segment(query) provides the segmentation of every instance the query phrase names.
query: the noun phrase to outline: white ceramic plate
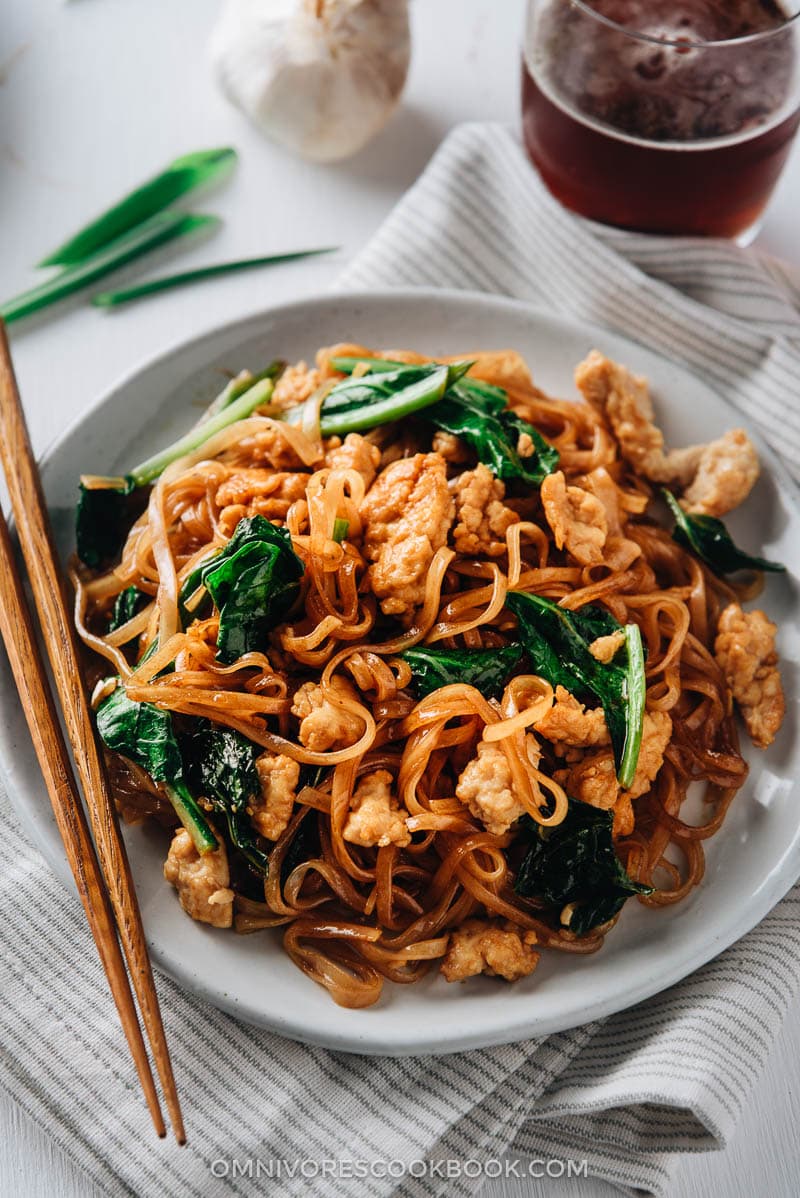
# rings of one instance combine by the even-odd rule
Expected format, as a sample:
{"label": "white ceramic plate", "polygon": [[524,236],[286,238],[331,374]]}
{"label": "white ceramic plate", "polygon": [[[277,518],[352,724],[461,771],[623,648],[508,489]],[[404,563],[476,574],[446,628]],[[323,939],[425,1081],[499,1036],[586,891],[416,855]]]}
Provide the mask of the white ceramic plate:
{"label": "white ceramic plate", "polygon": [[[125,832],[154,960],[180,984],[232,1014],[297,1039],[365,1054],[440,1053],[552,1033],[618,1011],[662,990],[719,953],[758,922],[800,874],[800,814],[796,720],[798,632],[795,622],[795,579],[800,573],[800,513],[792,482],[763,446],[763,475],[744,510],[729,519],[733,534],[745,548],[788,563],[791,575],[769,579],[763,604],[780,625],[779,641],[789,699],[787,721],[776,745],[765,754],[749,750],[750,774],[720,833],[708,843],[705,882],[677,907],[651,911],[631,901],[601,952],[586,959],[547,952],[535,975],[511,986],[486,978],[450,986],[436,974],[409,988],[386,983],[381,1001],[370,1010],[344,1011],[291,964],[272,931],[241,937],[192,922],[182,912],[161,871],[166,848],[163,834],[142,827]],[[556,394],[573,395],[572,367],[595,345],[651,378],[660,420],[671,445],[707,440],[742,421],[709,387],[676,365],[608,331],[582,326],[509,300],[477,294],[419,291],[337,295],[269,310],[177,348],[128,377],[68,431],[45,456],[44,481],[62,554],[72,550],[72,510],[81,471],[117,473],[182,432],[219,388],[223,369],[257,368],[273,357],[311,357],[318,346],[348,339],[379,347],[405,346],[439,355],[510,346],[524,353],[540,386]],[[30,836],[62,879],[70,877],[7,666],[3,658],[0,671],[0,759],[8,790]]]}

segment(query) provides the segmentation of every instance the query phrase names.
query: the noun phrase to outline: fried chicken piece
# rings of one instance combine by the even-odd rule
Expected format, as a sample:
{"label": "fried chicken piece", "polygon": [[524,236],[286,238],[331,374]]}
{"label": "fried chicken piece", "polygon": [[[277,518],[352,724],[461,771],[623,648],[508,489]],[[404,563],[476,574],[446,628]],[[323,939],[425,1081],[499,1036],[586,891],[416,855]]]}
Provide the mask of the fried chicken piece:
{"label": "fried chicken piece", "polygon": [[439,969],[448,982],[462,981],[480,974],[503,977],[506,981],[514,981],[533,973],[541,955],[531,947],[537,943],[536,932],[521,929],[509,921],[471,918],[450,934],[447,952]]}
{"label": "fried chicken piece", "polygon": [[630,835],[634,831],[635,823],[635,815],[629,792],[621,792],[613,808],[612,838],[616,839]]}
{"label": "fried chicken piece", "polygon": [[363,777],[355,790],[351,810],[343,831],[343,839],[365,847],[394,845],[404,847],[411,843],[411,835],[406,825],[406,813],[400,810],[398,801],[391,791],[392,776],[387,770],[378,770]]}
{"label": "fried chicken piece", "polygon": [[518,514],[505,506],[502,501],[505,495],[505,487],[502,481],[495,478],[485,464],[478,464],[474,470],[465,471],[454,479],[451,485],[456,505],[456,521],[453,531],[455,548],[458,553],[468,556],[501,556],[506,550],[505,534],[508,527],[520,520]]}
{"label": "fried chicken piece", "polygon": [[[256,468],[238,470],[219,486],[215,495],[215,501],[220,509],[236,507],[238,511],[237,521],[244,516],[261,515],[271,521],[284,520],[292,503],[304,497],[310,474],[273,471]],[[226,517],[225,526],[229,526],[230,522]]]}
{"label": "fried chicken piece", "polygon": [[746,498],[759,476],[760,469],[757,451],[743,429],[733,429],[704,447],[695,476],[681,497],[680,504],[689,513],[718,517],[734,509]]}
{"label": "fried chicken piece", "polygon": [[179,901],[183,909],[192,919],[221,928],[232,926],[234,892],[229,888],[230,876],[225,844],[220,839],[216,850],[202,855],[198,853],[188,831],[180,827],[175,833],[163,869],[165,879],[176,888]]}
{"label": "fried chicken piece", "polygon": [[295,693],[291,709],[292,714],[300,719],[299,738],[301,744],[315,752],[322,752],[351,746],[359,739],[364,730],[363,721],[356,715],[337,705],[335,697],[357,700],[358,696],[349,681],[334,675],[327,690],[319,684],[311,681],[303,683]]}
{"label": "fried chicken piece", "polygon": [[435,552],[445,544],[456,507],[448,489],[445,461],[436,453],[419,454],[390,463],[378,476],[361,505],[360,513],[365,522],[363,552],[372,563],[368,573],[370,584],[385,614],[410,618],[415,608],[423,603],[426,576]]}
{"label": "fried chicken piece", "polygon": [[555,703],[534,726],[536,732],[552,742],[558,747],[588,747],[609,745],[610,739],[604,713],[601,707],[588,710],[562,686],[558,685],[555,692]]}
{"label": "fried chicken piece", "polygon": [[247,809],[254,827],[259,834],[272,841],[277,841],[287,827],[292,814],[300,772],[299,763],[284,755],[275,755],[267,751],[256,759],[255,765],[261,789],[261,795],[253,798]]}
{"label": "fried chicken piece", "polygon": [[759,474],[757,454],[746,433],[740,429],[731,430],[711,443],[665,451],[663,434],[654,422],[654,412],[646,381],[594,350],[576,367],[575,382],[587,401],[605,415],[618,442],[621,455],[640,474],[652,481],[684,489],[684,504],[689,512],[719,516],[739,505],[748,495]]}
{"label": "fried chicken piece", "polygon": [[614,808],[622,795],[634,800],[649,790],[663,763],[665,751],[672,734],[672,724],[669,713],[663,711],[645,712],[643,723],[642,738],[636,771],[630,789],[621,792],[617,778],[613,750],[607,747],[587,754],[578,762],[565,769],[556,772],[556,779],[572,797],[606,810]]}
{"label": "fried chicken piece", "polygon": [[499,835],[505,832],[526,810],[514,795],[512,788],[512,774],[506,755],[496,743],[481,741],[477,747],[477,755],[467,765],[460,776],[456,788],[456,797],[469,808],[472,815],[481,821],[489,832]]}
{"label": "fried chicken piece", "polygon": [[596,350],[592,350],[585,360],[575,368],[575,382],[585,399],[606,417],[617,440],[622,455],[638,473],[653,481],[688,485],[695,473],[702,449],[698,446],[665,454],[663,433],[654,423],[654,412],[646,379],[632,374],[627,368],[609,359]]}
{"label": "fried chicken piece", "polygon": [[643,511],[649,501],[645,495],[631,495],[620,490],[605,467],[598,467],[581,478],[580,485],[591,493],[602,503],[606,517],[608,532],[603,554],[605,561],[616,571],[625,571],[642,553],[639,545],[625,535],[621,508],[623,502],[630,504],[637,513]]}
{"label": "fried chicken piece", "polygon": [[589,651],[596,660],[604,664],[610,663],[618,651],[625,642],[625,632],[620,629],[610,634],[596,638],[589,646]]}
{"label": "fried chicken piece", "polygon": [[375,479],[381,456],[380,449],[360,434],[350,432],[342,443],[338,437],[328,439],[325,456],[325,465],[331,469],[353,469],[362,476],[366,490],[370,487]]}
{"label": "fried chicken piece", "polygon": [[785,702],[775,647],[776,625],[760,610],[744,612],[738,603],[732,603],[720,614],[715,645],[715,656],[739,707],[750,737],[755,745],[763,749],[772,743],[781,725],[785,712]]}
{"label": "fried chicken piece", "polygon": [[281,407],[291,407],[303,402],[310,397],[320,384],[321,376],[319,369],[310,368],[303,360],[293,365],[288,366],[277,380],[272,396],[271,402]]}
{"label": "fried chicken piece", "polygon": [[593,495],[579,487],[567,485],[564,472],[558,471],[545,477],[541,485],[540,491],[545,517],[553,532],[557,549],[565,548],[582,565],[598,564],[603,560],[603,548],[607,539],[608,526],[603,504]]}
{"label": "fried chicken piece", "polygon": [[443,430],[438,430],[433,434],[432,445],[432,450],[444,458],[446,462],[453,464],[460,464],[469,460],[469,450],[466,444],[457,436]]}

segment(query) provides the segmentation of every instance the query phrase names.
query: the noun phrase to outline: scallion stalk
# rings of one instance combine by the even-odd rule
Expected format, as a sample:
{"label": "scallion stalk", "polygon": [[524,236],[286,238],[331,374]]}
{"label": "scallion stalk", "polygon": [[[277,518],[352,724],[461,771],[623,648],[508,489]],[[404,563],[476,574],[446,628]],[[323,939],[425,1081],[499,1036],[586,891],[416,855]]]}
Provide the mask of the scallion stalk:
{"label": "scallion stalk", "polygon": [[177,159],[157,175],[138,187],[77,232],[39,263],[41,267],[55,265],[74,265],[83,261],[165,208],[176,199],[199,186],[216,180],[231,170],[236,161],[236,151],[229,147],[194,152]]}
{"label": "scallion stalk", "polygon": [[171,240],[217,226],[221,222],[214,216],[174,212],[158,214],[87,259],[74,266],[69,266],[52,278],[5,302],[0,308],[0,315],[7,324],[32,314],[67,296]]}

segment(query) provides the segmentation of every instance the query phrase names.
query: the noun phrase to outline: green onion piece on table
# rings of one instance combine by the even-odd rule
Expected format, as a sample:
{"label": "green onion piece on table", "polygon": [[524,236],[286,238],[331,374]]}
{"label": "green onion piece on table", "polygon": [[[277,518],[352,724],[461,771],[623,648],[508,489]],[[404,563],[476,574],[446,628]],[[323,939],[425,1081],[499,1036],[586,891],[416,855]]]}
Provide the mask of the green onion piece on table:
{"label": "green onion piece on table", "polygon": [[91,302],[95,307],[112,308],[164,291],[188,285],[212,278],[255,268],[275,265],[312,256],[334,252],[340,247],[327,247],[231,261],[206,266],[171,275],[154,278],[121,290],[101,292],[91,297]]}
{"label": "green onion piece on table", "polygon": [[217,180],[231,170],[236,161],[236,151],[228,147],[192,153],[177,159],[158,175],[144,183],[72,236],[38,263],[41,267],[55,265],[74,265],[83,261],[121,236],[140,225],[183,195],[197,187]]}
{"label": "green onion piece on table", "polygon": [[7,324],[32,314],[64,298],[145,254],[174,239],[217,227],[220,222],[216,216],[170,212],[156,215],[88,258],[73,266],[67,267],[50,279],[22,293],[0,305],[0,315]]}

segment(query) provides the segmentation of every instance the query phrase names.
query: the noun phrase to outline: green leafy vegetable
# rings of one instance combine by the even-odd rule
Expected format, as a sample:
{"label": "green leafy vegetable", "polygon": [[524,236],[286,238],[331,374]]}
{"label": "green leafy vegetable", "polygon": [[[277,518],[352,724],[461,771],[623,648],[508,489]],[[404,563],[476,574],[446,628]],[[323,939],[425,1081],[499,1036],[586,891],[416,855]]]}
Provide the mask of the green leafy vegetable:
{"label": "green leafy vegetable", "polygon": [[[556,469],[559,459],[558,451],[532,426],[510,410],[506,391],[484,381],[465,377],[449,380],[445,396],[432,406],[426,406],[424,418],[437,427],[460,437],[474,449],[480,462],[488,466],[497,477],[504,480],[519,479],[538,486],[545,476]],[[331,366],[343,373],[351,373],[359,364],[368,364],[371,375],[422,369],[389,360],[342,356],[331,358]],[[520,456],[517,446],[521,434],[527,434],[533,444],[533,453],[526,457]],[[323,412],[328,410],[326,401]]]}
{"label": "green leafy vegetable", "polygon": [[566,817],[561,824],[551,828],[541,827],[525,816],[525,824],[530,836],[530,844],[517,875],[515,891],[524,897],[538,898],[560,910],[568,903],[576,903],[568,925],[570,931],[582,935],[613,918],[631,895],[652,893],[652,888],[631,880],[615,852],[612,837],[613,813],[570,798]]}
{"label": "green leafy vegetable", "polygon": [[204,719],[192,721],[191,730],[180,739],[188,780],[195,792],[210,801],[216,811],[225,817],[231,842],[245,858],[252,869],[261,876],[266,876],[268,871],[267,855],[258,847],[257,838],[246,811],[249,801],[261,792],[255,762],[261,750],[237,731]]}
{"label": "green leafy vegetable", "polygon": [[[451,365],[400,366],[391,371],[379,371],[359,377],[346,379],[334,386],[323,401],[320,413],[320,431],[322,436],[340,435],[375,427],[381,424],[402,419],[439,401],[447,389],[468,370],[471,363],[465,362]],[[288,418],[295,422],[304,417],[304,405],[290,411]]]}
{"label": "green leafy vegetable", "polygon": [[71,237],[41,261],[39,266],[70,265],[81,262],[165,208],[180,196],[202,184],[207,184],[227,173],[236,164],[236,151],[227,147],[192,153],[177,159],[158,175],[144,183]]}
{"label": "green leafy vegetable", "polygon": [[514,643],[497,649],[460,649],[452,650],[422,646],[413,647],[402,652],[399,656],[408,663],[412,671],[413,685],[418,697],[423,698],[441,687],[455,683],[461,683],[474,687],[487,697],[498,697],[502,692],[504,686],[522,657],[523,649],[520,644]]}
{"label": "green leafy vegetable", "polygon": [[93,568],[117,556],[130,526],[127,496],[155,481],[167,466],[179,458],[198,450],[211,438],[232,424],[251,415],[259,407],[269,402],[274,388],[272,373],[267,377],[260,379],[180,439],[136,467],[128,475],[118,477],[84,476],[81,482],[81,491],[76,513],[76,540],[78,556],[83,563]]}
{"label": "green leafy vegetable", "polygon": [[[426,418],[437,427],[458,436],[473,448],[480,462],[488,466],[494,475],[502,480],[519,479],[532,485],[539,485],[545,477],[556,469],[559,459],[558,451],[544,439],[535,427],[526,422],[508,408],[506,393],[479,380],[463,379],[450,388],[442,401],[426,413]],[[520,455],[517,446],[521,434],[527,434],[533,445],[533,451],[527,458]]]}
{"label": "green leafy vegetable", "polygon": [[305,250],[237,260],[214,264],[170,275],[155,278],[124,289],[102,292],[92,296],[91,303],[97,307],[107,308],[116,307],[167,290],[173,289],[223,275],[284,263],[309,257],[333,252],[340,247],[327,247],[317,249]]}
{"label": "green leafy vegetable", "polygon": [[145,594],[141,592],[134,586],[129,586],[118,595],[114,605],[108,631],[114,631],[130,621],[136,615],[148,598]]}
{"label": "green leafy vegetable", "polygon": [[216,227],[221,222],[214,216],[169,212],[156,215],[76,265],[67,267],[48,280],[5,302],[0,308],[0,315],[7,324],[31,314],[67,296],[171,240]]}
{"label": "green leafy vegetable", "polygon": [[[506,602],[518,619],[521,641],[531,660],[534,671],[544,677],[554,686],[561,685],[584,702],[589,696],[599,700],[603,708],[613,747],[619,783],[624,788],[629,788],[635,775],[641,741],[646,689],[644,667],[644,654],[640,631],[637,624],[620,625],[606,612],[591,606],[572,612],[541,596],[519,592],[509,592]],[[625,642],[613,661],[607,664],[597,661],[588,649],[594,639],[620,630],[624,632]]]}
{"label": "green leafy vegetable", "polygon": [[281,885],[283,886],[291,873],[299,864],[319,856],[320,852],[319,825],[317,814],[313,809],[306,808],[306,813],[301,821],[285,854],[281,868]]}
{"label": "green leafy vegetable", "polygon": [[691,515],[683,510],[673,494],[664,488],[662,494],[676,520],[672,536],[677,543],[693,552],[718,576],[746,569],[774,572],[785,572],[786,568],[783,564],[774,562],[747,554],[736,546],[722,521],[713,517],[704,515]]}
{"label": "green leafy vegetable", "polygon": [[217,840],[202,811],[189,790],[184,773],[182,757],[175,735],[170,714],[149,703],[138,703],[129,699],[123,685],[119,681],[117,687],[98,707],[96,717],[98,731],[107,747],[133,762],[148,773],[153,780],[162,784],[179,819],[189,833],[198,852],[203,854],[217,849]]}
{"label": "green leafy vegetable", "polygon": [[261,515],[240,519],[230,540],[224,548],[197,568],[185,582],[181,595],[183,605],[201,584],[206,587],[221,615],[217,643],[219,660],[229,665],[245,653],[265,649],[268,631],[285,618],[297,598],[304,567],[292,548],[291,537],[287,530],[274,526]]}
{"label": "green leafy vegetable", "polygon": [[79,491],[79,498],[76,510],[76,549],[79,559],[86,565],[94,569],[117,557],[125,541],[131,522],[131,508],[128,491],[110,488],[91,490],[81,485]]}

